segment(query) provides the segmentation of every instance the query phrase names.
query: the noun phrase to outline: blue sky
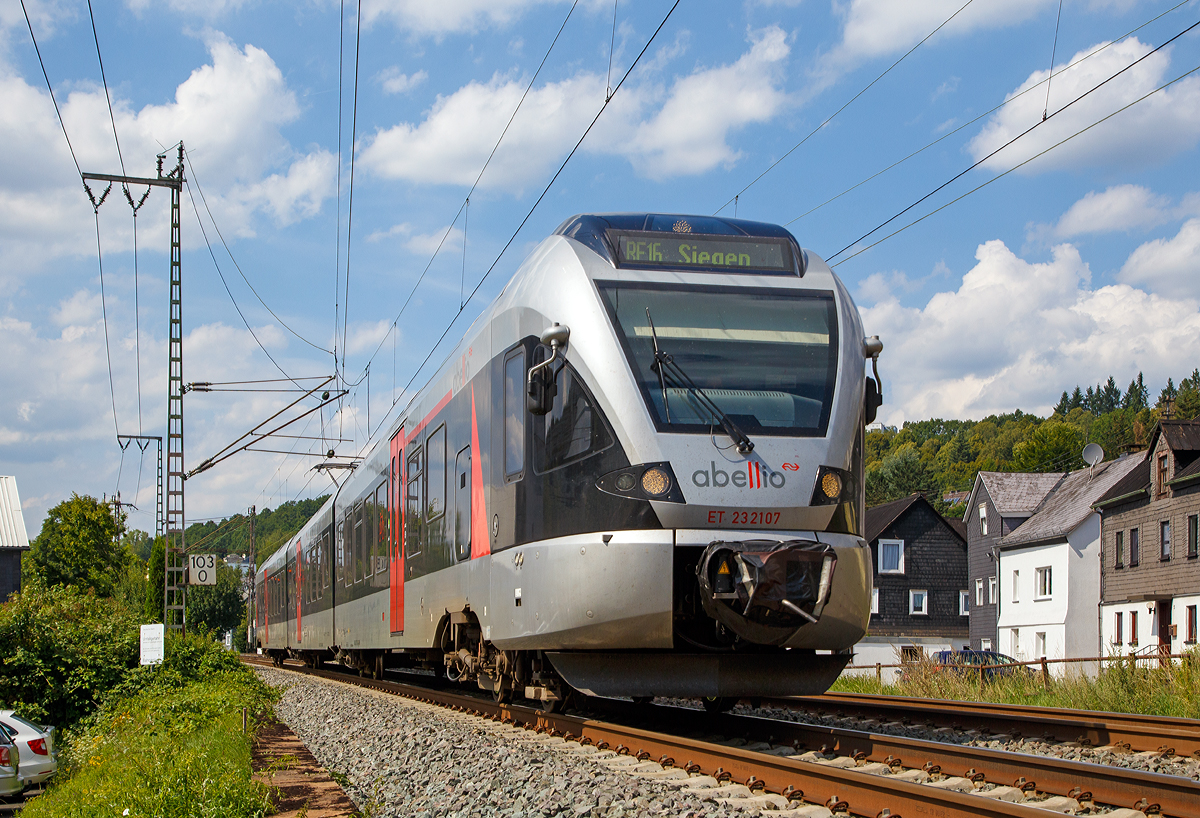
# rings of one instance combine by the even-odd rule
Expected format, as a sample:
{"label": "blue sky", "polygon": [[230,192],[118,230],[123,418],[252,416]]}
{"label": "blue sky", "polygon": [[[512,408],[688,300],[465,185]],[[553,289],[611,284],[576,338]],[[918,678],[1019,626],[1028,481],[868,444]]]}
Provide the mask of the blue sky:
{"label": "blue sky", "polygon": [[[1054,0],[796,0],[683,0],[452,329],[451,341],[495,295],[531,247],[574,212],[633,210],[712,214],[737,194],[737,216],[787,224],[807,249],[838,261],[984,183],[994,182],[836,267],[861,307],[868,331],[884,337],[885,421],[1049,409],[1063,389],[1114,376],[1123,387],[1140,369],[1154,389],[1200,364],[1200,190],[1196,175],[1200,117],[1200,71],[1152,94],[1160,86],[1200,66],[1199,28],[1150,53],[1200,19],[1200,3],[1174,0],[1063,0]],[[185,380],[228,381],[283,377],[251,336],[222,284],[192,206],[194,198],[221,272],[255,335],[289,377],[330,374],[334,340],[352,381],[371,363],[371,423],[376,425],[512,234],[671,6],[668,0],[616,3],[592,1],[544,0],[396,0],[346,4],[127,0],[92,4],[125,168],[132,175],[152,175],[155,154],[183,139],[191,162],[183,201]],[[99,210],[105,296],[101,302],[95,221],[52,107],[20,6],[0,9],[0,350],[0,473],[17,475],[30,530],[37,531],[46,509],[73,491],[137,498],[133,526],[153,528],[153,459],[117,449],[113,432],[160,434],[165,412],[167,196],[157,189],[139,215],[136,289],[131,212],[118,189]],[[77,157],[85,172],[120,170],[86,3],[25,1]],[[244,453],[189,483],[188,519],[220,515],[326,491],[310,457]],[[188,465],[217,450],[283,404],[279,393],[188,396]],[[325,428],[342,428],[339,452],[351,454],[367,442],[366,381]],[[859,237],[1035,124],[1034,130],[862,243]],[[565,18],[567,24],[464,211],[462,202]],[[346,281],[352,128],[356,138],[348,291]],[[942,23],[943,27],[827,123],[823,123]],[[279,320],[252,294],[218,239],[218,228],[242,271]],[[812,209],[922,148],[921,153],[819,208]],[[1062,107],[1141,58],[1141,62],[1058,114]],[[110,394],[104,337],[106,312],[115,399]],[[356,34],[359,30],[357,123],[353,123]],[[393,322],[428,264],[428,272],[393,329]],[[1129,109],[1052,148],[1131,102]],[[1052,48],[1056,73],[1045,92]]]}

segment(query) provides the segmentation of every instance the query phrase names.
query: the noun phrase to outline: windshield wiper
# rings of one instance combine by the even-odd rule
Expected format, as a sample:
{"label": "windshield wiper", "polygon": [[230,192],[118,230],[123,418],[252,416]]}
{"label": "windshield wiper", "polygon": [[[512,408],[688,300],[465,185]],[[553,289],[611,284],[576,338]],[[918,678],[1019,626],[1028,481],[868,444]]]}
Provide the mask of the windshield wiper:
{"label": "windshield wiper", "polygon": [[735,443],[739,453],[746,455],[753,451],[754,443],[710,397],[702,388],[694,382],[671,356],[660,349],[655,328],[648,307],[646,311],[651,331],[654,349],[654,360],[650,369],[658,374],[667,423],[671,422],[667,398],[668,392],[666,382],[669,378],[675,387],[685,389],[706,409],[715,417],[724,431]]}

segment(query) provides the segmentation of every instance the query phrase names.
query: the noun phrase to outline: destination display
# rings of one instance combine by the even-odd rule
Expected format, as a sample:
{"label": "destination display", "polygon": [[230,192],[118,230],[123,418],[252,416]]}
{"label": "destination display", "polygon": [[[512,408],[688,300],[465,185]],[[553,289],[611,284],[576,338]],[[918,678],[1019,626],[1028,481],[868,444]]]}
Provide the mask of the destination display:
{"label": "destination display", "polygon": [[697,268],[735,272],[766,272],[774,274],[793,274],[794,268],[790,243],[784,239],[755,237],[673,234],[653,232],[609,231],[610,238],[616,247],[618,265],[622,267],[652,267]]}

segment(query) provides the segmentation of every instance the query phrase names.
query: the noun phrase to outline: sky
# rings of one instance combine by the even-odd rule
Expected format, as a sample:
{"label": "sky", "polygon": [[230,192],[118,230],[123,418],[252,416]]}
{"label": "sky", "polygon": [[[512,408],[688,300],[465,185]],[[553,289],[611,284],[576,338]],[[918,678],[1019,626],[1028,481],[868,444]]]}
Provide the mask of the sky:
{"label": "sky", "polygon": [[[170,192],[157,187],[135,212],[118,186],[95,212],[76,171],[152,176],[157,155],[184,141],[188,162],[182,200],[184,381],[225,382],[330,376],[341,363],[352,390],[338,408],[316,412],[287,430],[298,437],[262,445],[296,454],[242,453],[187,482],[188,522],[326,493],[332,486],[312,452],[360,453],[393,403],[406,401],[537,244],[573,213],[616,211],[721,214],[785,224],[807,250],[831,261],[861,310],[867,333],[882,336],[883,421],[980,417],[1016,409],[1047,414],[1063,390],[1113,377],[1123,388],[1140,370],[1153,391],[1200,365],[1200,175],[1200,32],[1197,0],[680,0],[529,0],[292,0],[92,0],[24,0],[64,125],[58,121],[19,2],[0,7],[0,474],[16,474],[31,535],[51,507],[74,492],[134,502],[129,525],[154,530],[155,453],[119,448],[114,435],[164,433]],[[187,465],[191,468],[297,397],[293,392],[190,392],[185,400]],[[599,118],[561,173],[554,176],[597,114]]]}

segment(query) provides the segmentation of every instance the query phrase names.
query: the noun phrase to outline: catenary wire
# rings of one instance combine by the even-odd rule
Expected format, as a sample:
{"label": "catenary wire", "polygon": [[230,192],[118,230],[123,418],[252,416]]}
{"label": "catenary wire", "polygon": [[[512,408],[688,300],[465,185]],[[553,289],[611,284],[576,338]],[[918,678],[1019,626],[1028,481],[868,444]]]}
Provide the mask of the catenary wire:
{"label": "catenary wire", "polygon": [[107,319],[105,291],[100,231],[98,216],[99,205],[95,205],[94,210],[95,227],[102,310],[102,318],[104,333],[108,376],[115,434],[120,435],[115,402],[115,392],[111,360],[111,355]]}
{"label": "catenary wire", "polygon": [[[1049,82],[1048,78],[1012,96],[990,109],[928,143],[882,169],[840,192],[785,223],[784,226],[788,226],[802,219],[929,149],[1037,89]],[[1115,39],[1099,46],[1055,72],[1051,76],[1058,76],[1130,37],[1170,13],[1194,1],[1182,0],[1181,1]]]}
{"label": "catenary wire", "polygon": [[945,188],[1022,138],[1131,69],[1176,40],[1200,26],[1199,20],[1169,39],[1119,70],[1066,104],[1047,117],[1036,122],[1028,128],[1010,139],[951,178],[841,249],[829,257],[830,260],[836,258],[883,227]]}
{"label": "catenary wire", "polygon": [[649,39],[600,108],[598,112],[545,187],[479,281],[455,314],[421,363],[416,369],[403,391],[407,391],[463,312],[466,306],[478,292],[542,201],[613,99],[680,4],[681,0],[675,1]]}
{"label": "catenary wire", "polygon": [[38,45],[33,31],[31,22],[25,5],[25,1],[21,0],[21,4],[31,38],[54,108],[73,161],[82,180],[82,171],[76,156],[62,117],[61,111],[58,104]]}
{"label": "catenary wire", "polygon": [[220,241],[240,275],[256,298],[274,319],[296,338],[319,352],[330,354],[331,351],[322,347],[299,334],[272,310],[249,280],[234,256],[219,227],[207,202],[190,157],[190,152],[184,152],[187,160],[190,173],[190,181],[194,184],[201,197],[201,202]]}
{"label": "catenary wire", "polygon": [[805,136],[795,145],[765,169],[748,184],[715,211],[714,216],[730,205],[809,140],[888,74],[965,9],[972,4],[973,0],[969,0],[964,4],[887,68]]}
{"label": "catenary wire", "polygon": [[345,273],[345,298],[343,308],[343,345],[342,353],[343,357],[342,374],[345,383],[345,361],[348,327],[350,264],[353,210],[356,148],[357,104],[359,64],[361,37],[361,15],[362,1],[358,0],[356,19],[356,39],[352,117],[351,153],[347,226],[347,249]]}
{"label": "catenary wire", "polygon": [[1047,118],[1051,87],[1051,81],[1053,77],[1054,62],[1056,57],[1057,42],[1060,28],[1063,0],[1059,0],[1058,10],[1056,18],[1056,24],[1052,48],[1052,53],[1046,87],[1046,98],[1043,113],[1043,119]]}
{"label": "catenary wire", "polygon": [[1200,64],[1196,67],[1159,86],[1151,91],[1023,161],[1011,168],[968,191],[873,243],[862,248],[833,265],[835,267],[870,249],[947,208],[970,195],[995,182],[1075,138],[1150,97],[1200,70]]}
{"label": "catenary wire", "polygon": [[[454,218],[444,233],[429,261],[403,303],[396,317],[393,321],[391,329],[398,329],[398,323],[442,248],[458,219],[462,215],[479,183],[532,88],[578,4],[579,0],[574,0],[561,25],[529,82],[518,103],[484,163]],[[387,337],[386,334],[368,360],[373,360],[378,353]]]}
{"label": "catenary wire", "polygon": [[117,132],[110,94],[107,84],[94,16],[91,0],[87,0],[89,13],[100,70],[113,132],[114,139],[122,171],[122,176],[126,174],[125,166]]}
{"label": "catenary wire", "polygon": [[338,115],[337,119],[338,141],[337,185],[337,216],[335,226],[335,319],[333,337],[333,352],[334,372],[338,372],[337,347],[337,333],[340,311],[340,227],[341,205],[341,180],[343,156],[342,138],[343,132],[343,94],[344,82],[343,77],[344,55],[344,0],[339,1],[339,61],[338,84]]}

